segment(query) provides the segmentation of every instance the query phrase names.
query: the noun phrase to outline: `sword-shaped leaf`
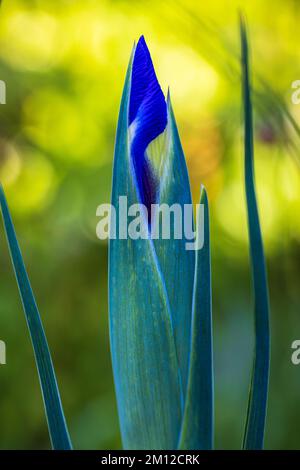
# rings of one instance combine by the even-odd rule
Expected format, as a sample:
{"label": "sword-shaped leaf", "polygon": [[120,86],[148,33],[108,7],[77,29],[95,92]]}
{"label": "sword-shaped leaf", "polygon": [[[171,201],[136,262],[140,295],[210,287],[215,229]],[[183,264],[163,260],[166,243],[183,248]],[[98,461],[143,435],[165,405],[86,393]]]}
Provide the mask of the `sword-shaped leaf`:
{"label": "sword-shaped leaf", "polygon": [[[169,93],[167,103],[169,125],[168,134],[169,141],[168,152],[168,158],[165,164],[165,173],[162,179],[159,201],[162,207],[166,204],[170,211],[174,210],[174,224],[170,216],[170,238],[154,240],[154,244],[169,298],[173,321],[176,346],[183,385],[183,391],[185,395],[187,381],[190,340],[191,320],[194,274],[195,268],[195,251],[187,248],[191,242],[187,237],[184,230],[181,230],[181,236],[177,239],[175,234],[176,228],[183,228],[181,223],[176,223],[176,211],[181,212],[182,220],[184,221],[184,212],[188,206],[191,211],[190,221],[193,222],[192,211],[192,202],[187,167],[178,132]],[[185,220],[186,230],[188,225]],[[190,230],[194,229],[192,224]]]}
{"label": "sword-shaped leaf", "polygon": [[30,283],[23,260],[21,252],[2,186],[0,184],[0,203],[4,224],[7,240],[20,294],[27,323],[34,351],[46,414],[50,437],[53,449],[61,449],[68,450],[72,448],[63,410],[53,365],[47,341],[41,320]]}
{"label": "sword-shaped leaf", "polygon": [[242,55],[241,59],[244,113],[244,126],[245,178],[250,254],[254,293],[255,309],[255,345],[253,366],[243,446],[246,449],[263,449],[268,392],[270,351],[269,310],[268,287],[262,236],[261,231],[256,197],[254,175],[253,123],[250,80],[249,75],[248,46],[245,24],[241,19],[241,43]]}
{"label": "sword-shaped leaf", "polygon": [[213,383],[212,317],[210,243],[209,212],[208,200],[204,186],[201,192],[197,221],[197,245],[200,249],[196,250],[196,257],[193,300],[191,346],[187,392],[179,445],[179,449],[192,450],[207,450],[212,449],[213,445],[214,396]]}

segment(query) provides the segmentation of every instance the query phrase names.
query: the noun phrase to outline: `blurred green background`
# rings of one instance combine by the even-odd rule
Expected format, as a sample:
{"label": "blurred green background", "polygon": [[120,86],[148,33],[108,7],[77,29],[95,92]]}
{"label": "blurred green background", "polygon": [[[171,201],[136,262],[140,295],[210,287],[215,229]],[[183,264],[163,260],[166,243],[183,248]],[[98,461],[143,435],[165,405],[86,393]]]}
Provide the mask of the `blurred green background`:
{"label": "blurred green background", "polygon": [[[146,38],[164,91],[169,86],[189,169],[194,199],[198,199],[200,182],[206,185],[211,202],[213,265],[213,301],[216,381],[216,448],[240,448],[245,418],[253,345],[253,318],[243,180],[243,160],[238,21],[239,2],[99,0],[3,0],[0,14],[0,77],[7,85],[7,105],[0,105],[0,178],[5,188],[52,352],[66,414],[75,448],[118,449],[120,441],[110,359],[107,314],[107,244],[96,239],[96,206],[110,200],[111,176],[115,129],[124,77],[133,42],[143,33]],[[299,158],[300,140],[296,123],[300,123],[300,105],[291,105],[291,82],[300,78],[298,35],[300,17],[298,0],[251,1],[242,1],[242,7],[248,18],[254,79],[256,175],[269,275],[272,316],[272,359],[266,445],[267,449],[300,448],[300,367],[293,366],[290,361],[292,341],[300,338],[300,183]],[[49,448],[49,440],[32,350],[2,228],[0,238],[0,338],[7,343],[7,365],[0,367],[0,448]]]}

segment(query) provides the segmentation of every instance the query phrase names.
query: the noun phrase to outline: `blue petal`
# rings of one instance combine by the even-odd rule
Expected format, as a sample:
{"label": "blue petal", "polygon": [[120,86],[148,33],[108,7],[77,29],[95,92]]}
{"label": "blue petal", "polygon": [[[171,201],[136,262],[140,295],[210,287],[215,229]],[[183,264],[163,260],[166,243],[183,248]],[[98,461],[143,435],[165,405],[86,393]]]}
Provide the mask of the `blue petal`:
{"label": "blue petal", "polygon": [[131,144],[131,155],[141,202],[150,210],[151,204],[156,202],[158,191],[159,183],[158,179],[146,154],[146,150],[149,144],[165,130],[167,123],[167,107],[164,95],[158,82],[152,62],[150,54],[143,36],[142,35],[137,44],[134,56],[132,71],[129,110],[129,126],[134,122],[134,132]]}

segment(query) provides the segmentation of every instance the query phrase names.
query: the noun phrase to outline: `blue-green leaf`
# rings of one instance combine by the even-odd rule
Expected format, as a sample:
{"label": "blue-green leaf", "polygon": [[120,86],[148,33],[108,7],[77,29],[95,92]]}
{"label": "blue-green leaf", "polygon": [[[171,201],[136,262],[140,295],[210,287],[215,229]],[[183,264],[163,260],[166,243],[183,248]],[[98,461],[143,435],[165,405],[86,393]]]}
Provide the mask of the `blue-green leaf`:
{"label": "blue-green leaf", "polygon": [[49,431],[51,441],[53,449],[63,449],[68,450],[72,448],[63,411],[55,374],[49,349],[41,320],[24,263],[7,203],[2,186],[0,184],[0,203],[6,235],[17,281],[26,319],[30,334],[35,356],[44,403]]}
{"label": "blue-green leaf", "polygon": [[200,233],[203,229],[203,247],[196,251],[196,256],[193,301],[191,343],[188,382],[179,448],[189,450],[208,450],[213,448],[213,441],[214,402],[213,383],[212,317],[210,243],[209,208],[206,190],[202,188],[200,199],[199,215],[202,208],[203,218],[198,216],[197,223],[197,236],[199,245],[201,237]]}
{"label": "blue-green leaf", "polygon": [[[118,407],[124,448],[139,449],[169,449],[176,448],[180,426],[183,401],[182,387],[169,300],[152,239],[122,239],[118,237],[110,240],[109,255],[109,294],[111,350]],[[117,132],[113,175],[112,204],[119,214],[119,196],[126,196],[128,207],[139,202],[128,149],[128,110],[132,63],[131,59],[127,75],[121,105]],[[124,227],[117,216],[116,233]]]}
{"label": "blue-green leaf", "polygon": [[[195,251],[186,249],[188,241],[183,230],[182,238],[178,239],[174,236],[174,227],[171,222],[171,236],[169,240],[161,239],[153,241],[166,287],[169,299],[173,322],[174,332],[179,364],[182,379],[184,395],[186,389],[188,373],[188,362],[190,342],[191,319],[194,275],[195,265]],[[192,209],[192,202],[188,174],[185,159],[180,140],[169,94],[167,101],[168,107],[169,133],[169,145],[166,164],[167,168],[162,185],[159,202],[161,205],[166,204],[171,208],[175,203],[181,207],[183,216],[185,207],[189,204]]]}
{"label": "blue-green leaf", "polygon": [[254,175],[253,123],[250,80],[249,75],[248,46],[245,24],[241,19],[242,77],[244,112],[244,127],[245,177],[250,253],[254,292],[255,309],[255,343],[254,358],[246,424],[243,445],[244,449],[263,449],[267,403],[269,374],[270,350],[269,311],[268,286],[264,252],[256,197]]}

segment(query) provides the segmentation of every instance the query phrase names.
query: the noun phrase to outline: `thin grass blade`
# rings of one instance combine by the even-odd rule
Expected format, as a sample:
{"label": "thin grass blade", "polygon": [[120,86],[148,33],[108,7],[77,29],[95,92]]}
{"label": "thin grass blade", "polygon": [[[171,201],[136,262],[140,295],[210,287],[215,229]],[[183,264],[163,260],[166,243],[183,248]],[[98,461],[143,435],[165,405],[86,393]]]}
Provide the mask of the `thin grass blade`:
{"label": "thin grass blade", "polygon": [[65,419],[59,392],[52,361],[44,330],[34,296],[26,270],[7,203],[2,186],[0,184],[0,203],[6,235],[19,290],[30,335],[34,351],[46,414],[50,437],[53,449],[58,450],[70,450],[72,447]]}
{"label": "thin grass blade", "polygon": [[249,237],[250,249],[250,258],[253,282],[255,309],[255,341],[254,358],[246,424],[243,445],[243,449],[263,449],[264,438],[267,403],[269,376],[270,348],[269,302],[267,276],[262,236],[260,226],[255,187],[254,172],[253,123],[250,80],[249,75],[248,44],[245,23],[241,18],[241,44],[242,54],[241,58],[244,116],[244,124],[245,180]]}
{"label": "thin grass blade", "polygon": [[199,212],[203,207],[203,217],[197,217],[197,234],[198,240],[204,223],[204,246],[196,252],[196,259],[193,298],[191,342],[188,383],[179,447],[186,450],[209,450],[213,448],[214,402],[213,378],[212,315],[211,274],[210,247],[209,208],[206,190],[202,188],[200,199],[200,205]]}

